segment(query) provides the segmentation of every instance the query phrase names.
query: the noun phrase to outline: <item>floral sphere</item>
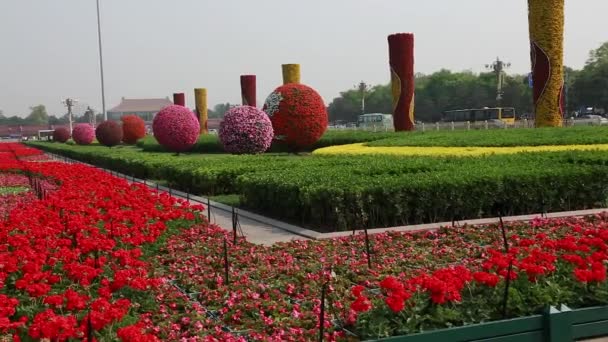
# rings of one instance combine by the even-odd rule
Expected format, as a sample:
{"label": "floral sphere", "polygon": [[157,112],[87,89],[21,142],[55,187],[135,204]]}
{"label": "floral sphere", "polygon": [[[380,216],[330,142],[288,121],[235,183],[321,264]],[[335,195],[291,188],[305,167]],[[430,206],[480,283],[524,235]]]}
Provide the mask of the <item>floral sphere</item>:
{"label": "floral sphere", "polygon": [[146,131],[145,124],[144,120],[140,117],[136,115],[127,115],[122,117],[121,117],[123,133],[123,137],[122,141],[126,144],[135,145],[139,139],[145,138]]}
{"label": "floral sphere", "polygon": [[99,143],[105,146],[110,147],[120,144],[123,134],[122,127],[117,122],[108,120],[103,122],[99,124],[95,131],[97,140],[99,141]]}
{"label": "floral sphere", "polygon": [[70,137],[70,133],[69,130],[63,127],[58,127],[60,128],[55,129],[53,133],[53,140],[57,142],[64,143],[68,141]]}
{"label": "floral sphere", "polygon": [[237,154],[253,154],[265,152],[271,145],[274,134],[272,124],[266,113],[252,106],[240,106],[229,109],[225,114],[224,118],[220,124],[219,134],[219,138],[225,150],[230,153]]}
{"label": "floral sphere", "polygon": [[263,109],[270,118],[272,123],[276,140],[294,148],[301,148],[309,146],[317,142],[326,130],[328,123],[328,117],[327,110],[322,98],[314,89],[302,84],[290,83],[279,87],[272,92],[266,100]]}
{"label": "floral sphere", "polygon": [[192,111],[185,107],[177,105],[171,105],[164,108],[154,117],[153,124],[153,132],[155,137],[159,144],[171,151],[176,152],[184,152],[189,150],[196,144],[200,131],[199,123]]}
{"label": "floral sphere", "polygon": [[88,145],[92,143],[95,137],[95,129],[89,124],[84,123],[80,123],[75,126],[73,130],[72,135],[74,142],[79,145]]}

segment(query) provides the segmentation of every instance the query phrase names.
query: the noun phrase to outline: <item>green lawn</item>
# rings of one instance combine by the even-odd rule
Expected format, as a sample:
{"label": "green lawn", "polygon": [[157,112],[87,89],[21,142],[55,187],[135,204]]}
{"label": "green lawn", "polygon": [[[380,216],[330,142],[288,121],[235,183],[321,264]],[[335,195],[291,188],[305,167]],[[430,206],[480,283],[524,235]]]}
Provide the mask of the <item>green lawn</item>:
{"label": "green lawn", "polygon": [[27,187],[17,186],[13,186],[9,187],[0,187],[0,196],[5,195],[12,195],[21,193],[26,192],[29,190]]}

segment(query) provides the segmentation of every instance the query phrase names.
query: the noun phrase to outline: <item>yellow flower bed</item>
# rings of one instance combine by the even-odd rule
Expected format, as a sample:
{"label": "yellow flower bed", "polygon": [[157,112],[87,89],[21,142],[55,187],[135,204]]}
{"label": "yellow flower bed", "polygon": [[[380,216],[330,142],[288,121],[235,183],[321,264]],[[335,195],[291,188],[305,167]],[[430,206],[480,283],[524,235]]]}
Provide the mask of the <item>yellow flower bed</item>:
{"label": "yellow flower bed", "polygon": [[383,154],[407,156],[482,156],[496,154],[512,154],[526,152],[545,152],[568,151],[595,150],[608,151],[608,144],[576,145],[557,145],[535,146],[499,147],[432,147],[410,146],[389,146],[385,147],[379,146],[367,146],[363,143],[327,147],[318,149],[313,152],[314,155],[338,155],[342,154],[355,155],[364,155]]}

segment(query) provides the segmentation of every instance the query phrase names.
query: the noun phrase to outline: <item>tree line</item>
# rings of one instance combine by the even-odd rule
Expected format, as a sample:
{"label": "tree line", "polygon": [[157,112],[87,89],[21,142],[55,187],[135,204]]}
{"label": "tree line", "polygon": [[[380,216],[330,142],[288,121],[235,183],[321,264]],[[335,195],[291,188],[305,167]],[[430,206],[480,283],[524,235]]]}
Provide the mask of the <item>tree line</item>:
{"label": "tree line", "polygon": [[[428,75],[418,73],[415,77],[415,112],[416,120],[432,122],[440,120],[444,111],[470,108],[497,107],[497,79],[494,73],[453,72],[449,70],[443,69]],[[582,71],[566,67],[566,110],[569,116],[581,108],[592,107],[602,113],[608,110],[608,41],[592,52]],[[504,80],[502,106],[515,108],[518,115],[533,113],[532,92],[528,82],[528,75],[505,75]],[[341,92],[328,106],[330,122],[338,121],[355,122],[362,112],[361,100],[363,95],[359,89],[355,88]],[[392,99],[390,83],[375,86],[365,92],[365,113],[392,113]]]}

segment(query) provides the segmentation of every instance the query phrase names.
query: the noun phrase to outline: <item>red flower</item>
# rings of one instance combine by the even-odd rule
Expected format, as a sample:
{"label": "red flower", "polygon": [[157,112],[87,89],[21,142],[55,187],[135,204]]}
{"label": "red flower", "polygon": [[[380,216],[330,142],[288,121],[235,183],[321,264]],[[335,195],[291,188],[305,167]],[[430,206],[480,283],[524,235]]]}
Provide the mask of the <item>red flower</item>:
{"label": "red flower", "polygon": [[368,298],[364,297],[365,296],[360,296],[352,303],[350,308],[356,312],[358,313],[365,312],[371,309],[372,305]]}

